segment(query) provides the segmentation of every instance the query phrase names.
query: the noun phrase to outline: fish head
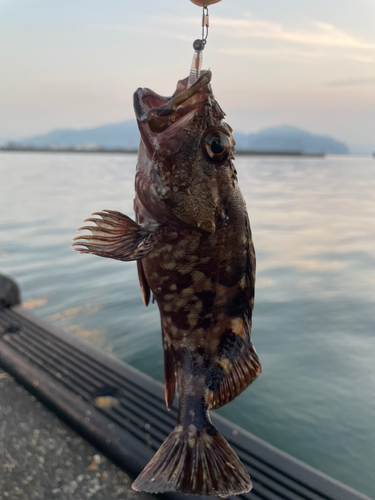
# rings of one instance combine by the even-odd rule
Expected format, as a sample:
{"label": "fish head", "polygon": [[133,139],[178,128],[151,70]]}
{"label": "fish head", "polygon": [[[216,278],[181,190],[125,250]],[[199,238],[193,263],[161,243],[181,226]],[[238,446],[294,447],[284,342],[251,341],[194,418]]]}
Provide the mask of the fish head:
{"label": "fish head", "polygon": [[134,96],[134,107],[141,136],[140,156],[137,170],[151,181],[147,184],[140,184],[138,191],[146,191],[137,193],[145,206],[156,206],[162,204],[165,210],[181,222],[211,233],[215,232],[218,220],[222,215],[230,192],[236,185],[235,169],[232,163],[235,143],[231,127],[223,121],[225,115],[214,97],[210,83],[212,75],[210,71],[204,71],[196,82],[188,88],[188,78],[178,82],[175,93],[170,97],[163,97],[148,89],[138,89]]}

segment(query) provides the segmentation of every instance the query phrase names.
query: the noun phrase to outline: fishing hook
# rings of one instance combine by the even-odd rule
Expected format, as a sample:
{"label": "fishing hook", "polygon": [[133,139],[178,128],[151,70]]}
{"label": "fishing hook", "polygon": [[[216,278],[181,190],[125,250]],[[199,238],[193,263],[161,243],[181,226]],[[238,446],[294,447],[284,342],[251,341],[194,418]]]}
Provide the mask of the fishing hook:
{"label": "fishing hook", "polygon": [[202,20],[202,38],[194,41],[193,46],[194,50],[194,54],[189,77],[188,84],[188,88],[197,81],[200,76],[201,69],[203,60],[203,51],[207,42],[209,27],[209,16],[207,3],[203,5]]}

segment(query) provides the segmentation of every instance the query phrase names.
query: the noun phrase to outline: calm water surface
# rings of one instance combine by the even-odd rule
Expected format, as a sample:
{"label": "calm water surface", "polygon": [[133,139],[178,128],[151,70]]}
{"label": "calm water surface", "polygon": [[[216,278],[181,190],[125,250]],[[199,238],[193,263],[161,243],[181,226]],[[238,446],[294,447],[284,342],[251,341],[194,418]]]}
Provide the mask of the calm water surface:
{"label": "calm water surface", "polygon": [[[258,259],[253,339],[263,365],[263,374],[247,391],[220,411],[222,415],[272,444],[322,471],[370,496],[375,497],[374,465],[375,459],[375,160],[370,158],[330,157],[323,159],[257,158],[241,157],[236,162],[241,188],[248,207]],[[161,381],[163,377],[163,362],[157,306],[146,308],[142,305],[135,263],[122,263],[71,252],[70,243],[82,221],[95,211],[110,208],[132,215],[133,185],[136,156],[105,155],[0,153],[0,271],[16,278],[21,286],[24,305],[41,317],[129,363]]]}

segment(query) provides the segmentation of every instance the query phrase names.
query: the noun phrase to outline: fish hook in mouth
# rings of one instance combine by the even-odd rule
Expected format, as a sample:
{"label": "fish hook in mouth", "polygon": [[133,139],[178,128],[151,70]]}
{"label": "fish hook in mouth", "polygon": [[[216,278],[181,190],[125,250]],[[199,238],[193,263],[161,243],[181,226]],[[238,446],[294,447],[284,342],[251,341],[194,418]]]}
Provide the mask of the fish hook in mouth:
{"label": "fish hook in mouth", "polygon": [[[137,119],[142,123],[147,123],[150,129],[154,133],[161,133],[183,116],[196,107],[195,102],[179,110],[177,109],[210,83],[213,74],[209,70],[202,73],[199,79],[192,85],[181,93],[168,98],[160,96],[147,89],[138,89],[134,95],[134,108]],[[156,107],[151,105],[156,103]],[[181,112],[176,114],[177,110]]]}

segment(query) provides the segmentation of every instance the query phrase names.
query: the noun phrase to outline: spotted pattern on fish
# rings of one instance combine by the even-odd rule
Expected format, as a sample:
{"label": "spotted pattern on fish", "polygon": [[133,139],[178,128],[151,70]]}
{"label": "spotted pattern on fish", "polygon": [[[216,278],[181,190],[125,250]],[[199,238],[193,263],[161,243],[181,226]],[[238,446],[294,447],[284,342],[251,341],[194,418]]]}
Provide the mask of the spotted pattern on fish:
{"label": "spotted pattern on fish", "polygon": [[119,260],[136,260],[143,300],[147,306],[151,300],[157,302],[161,317],[167,407],[172,405],[177,385],[179,389],[179,409],[177,425],[133,484],[133,489],[155,493],[173,491],[189,494],[227,497],[251,491],[251,479],[236,455],[210,421],[209,411],[230,402],[258,377],[261,371],[259,360],[251,340],[252,313],[254,304],[255,256],[246,206],[238,187],[237,173],[233,163],[235,144],[231,128],[224,120],[224,113],[211,92],[211,72],[207,71],[188,89],[187,79],[179,82],[175,93],[169,98],[157,95],[149,89],[138,89],[134,96],[134,107],[141,136],[135,182],[136,194],[134,202],[135,222],[119,212],[107,211],[96,213],[99,219],[88,219],[96,226],[86,226],[94,235],[79,237],[75,244],[77,250]]}
{"label": "spotted pattern on fish", "polygon": [[[161,242],[147,257],[142,260],[146,273],[151,270],[149,284],[154,291],[161,313],[164,349],[172,351],[169,359],[177,366],[177,358],[182,357],[185,350],[193,351],[197,344],[206,355],[198,354],[196,362],[206,370],[207,402],[211,408],[217,408],[228,402],[245,389],[259,374],[261,370],[259,361],[250,339],[251,315],[253,304],[253,295],[248,291],[247,282],[253,287],[253,278],[244,255],[254,256],[250,238],[241,238],[239,245],[230,252],[225,248],[225,255],[213,255],[208,258],[199,259],[196,254],[198,247],[201,254],[207,253],[220,242],[221,234],[208,236],[203,233],[190,230],[180,230],[172,248],[164,246]],[[161,286],[157,287],[166,266],[177,271],[170,273]],[[241,266],[236,266],[236,260],[245,261]],[[249,226],[246,222],[243,230],[250,231]],[[182,245],[185,251],[180,251]]]}

